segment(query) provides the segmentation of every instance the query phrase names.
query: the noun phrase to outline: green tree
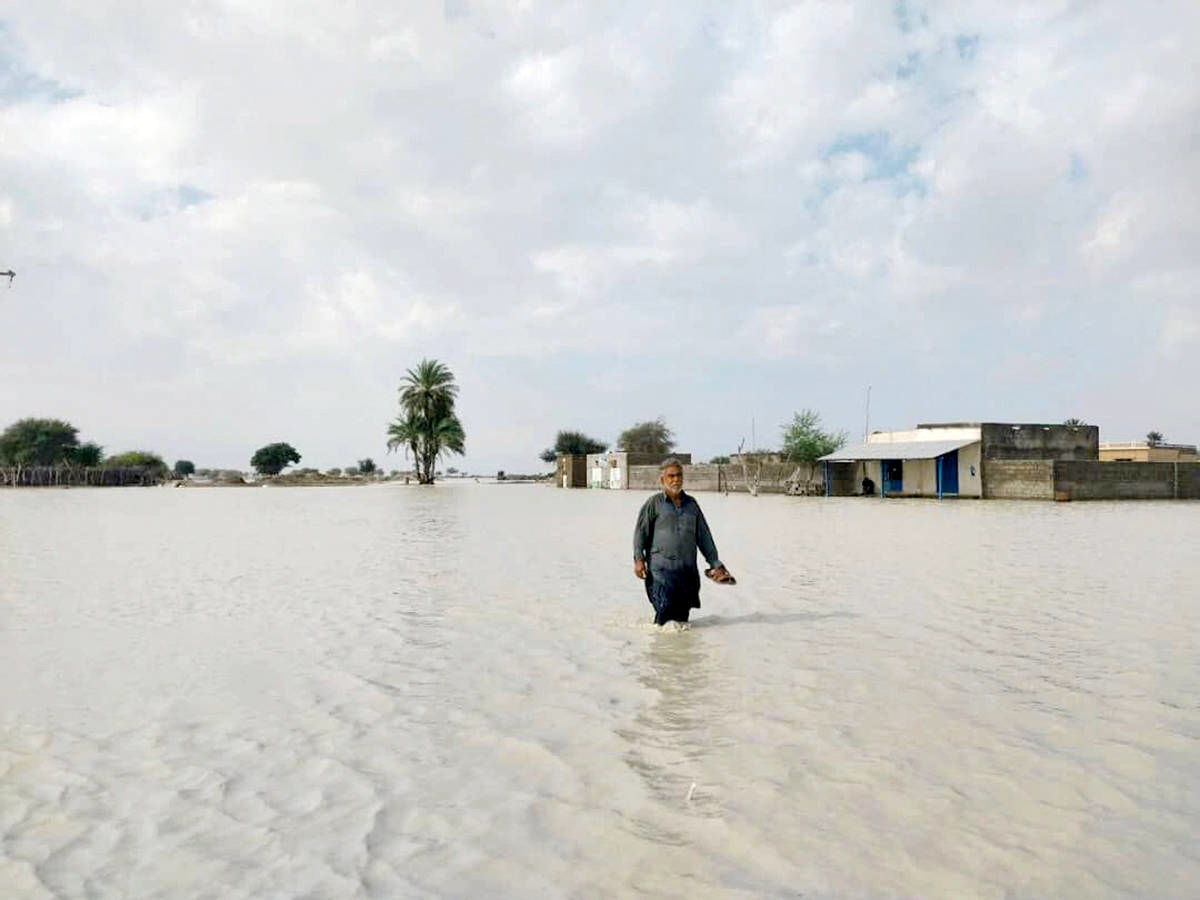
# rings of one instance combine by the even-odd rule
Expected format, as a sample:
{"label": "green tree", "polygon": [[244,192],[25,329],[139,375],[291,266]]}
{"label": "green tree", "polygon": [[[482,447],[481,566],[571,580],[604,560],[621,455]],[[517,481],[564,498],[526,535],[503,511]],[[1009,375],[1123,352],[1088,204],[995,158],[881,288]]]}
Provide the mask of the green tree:
{"label": "green tree", "polygon": [[76,428],[65,421],[54,419],[26,418],[13,423],[0,434],[0,462],[21,466],[52,466],[70,462],[78,444]]}
{"label": "green tree", "polygon": [[727,465],[730,463],[730,457],[726,455],[719,455],[711,458],[709,462],[710,464]]}
{"label": "green tree", "polygon": [[143,468],[154,471],[161,475],[165,475],[169,469],[166,463],[159,455],[146,451],[134,450],[112,456],[105,461],[105,466],[111,468]]}
{"label": "green tree", "polygon": [[360,471],[357,465],[349,465],[343,469],[344,474],[349,477],[355,477],[359,475]]}
{"label": "green tree", "polygon": [[793,462],[814,463],[822,456],[829,454],[845,445],[847,438],[845,431],[835,433],[822,430],[820,415],[811,409],[805,409],[794,414],[792,422],[782,427],[783,441],[782,456],[785,461]]}
{"label": "green tree", "polygon": [[452,373],[445,365],[435,360],[423,359],[415,369],[408,369],[400,387],[400,415],[389,427],[387,445],[389,452],[403,446],[406,455],[413,455],[419,484],[434,484],[436,460],[448,453],[463,454],[465,450],[465,432],[454,410],[459,389]]}
{"label": "green tree", "polygon": [[342,469],[335,467],[327,470],[326,475],[333,477],[338,477],[342,475]]}
{"label": "green tree", "polygon": [[1071,417],[1064,420],[1062,424],[1065,426],[1083,426],[1087,425],[1087,422],[1081,418],[1075,417]]}
{"label": "green tree", "polygon": [[549,463],[554,463],[559,454],[582,455],[604,452],[608,448],[604,443],[577,431],[565,431],[561,430],[557,432],[554,446],[543,451],[539,458],[543,461]]}
{"label": "green tree", "polygon": [[176,460],[173,471],[175,475],[179,477],[186,477],[195,473],[196,468],[193,462],[188,460]]}
{"label": "green tree", "polygon": [[655,420],[638,423],[621,433],[618,438],[617,445],[621,451],[649,453],[664,455],[669,454],[675,445],[673,433],[661,416]]}
{"label": "green tree", "polygon": [[357,467],[360,473],[367,475],[373,475],[377,470],[377,466],[373,460],[369,457],[364,459],[359,460]]}
{"label": "green tree", "polygon": [[792,423],[782,426],[783,439],[781,453],[784,461],[795,463],[798,467],[789,480],[793,485],[798,485],[801,466],[807,466],[806,482],[812,483],[817,459],[831,453],[845,445],[847,438],[846,432],[828,432],[822,429],[820,415],[815,411],[807,408],[794,414]]}
{"label": "green tree", "polygon": [[1146,435],[1146,441],[1151,446],[1156,446],[1164,442],[1165,438],[1162,432],[1155,430],[1151,430]]}
{"label": "green tree", "polygon": [[83,468],[93,468],[101,466],[104,460],[103,447],[93,442],[86,442],[78,445],[72,452],[70,459],[71,464]]}
{"label": "green tree", "polygon": [[301,455],[288,442],[277,442],[261,447],[255,452],[250,461],[251,466],[261,475],[278,475],[288,464],[297,463],[301,460]]}

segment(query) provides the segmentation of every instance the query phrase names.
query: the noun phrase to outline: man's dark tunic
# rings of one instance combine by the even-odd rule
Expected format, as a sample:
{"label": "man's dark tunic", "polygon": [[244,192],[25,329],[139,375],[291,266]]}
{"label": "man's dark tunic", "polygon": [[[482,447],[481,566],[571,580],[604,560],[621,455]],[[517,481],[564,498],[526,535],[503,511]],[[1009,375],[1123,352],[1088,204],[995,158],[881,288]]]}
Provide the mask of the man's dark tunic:
{"label": "man's dark tunic", "polygon": [[634,558],[645,560],[647,565],[645,584],[647,596],[655,611],[655,623],[660,625],[668,621],[688,621],[690,609],[700,607],[699,595],[700,577],[696,562],[697,549],[703,554],[711,568],[722,566],[711,533],[699,505],[690,495],[682,492],[679,507],[661,491],[648,499],[639,512],[634,534]]}

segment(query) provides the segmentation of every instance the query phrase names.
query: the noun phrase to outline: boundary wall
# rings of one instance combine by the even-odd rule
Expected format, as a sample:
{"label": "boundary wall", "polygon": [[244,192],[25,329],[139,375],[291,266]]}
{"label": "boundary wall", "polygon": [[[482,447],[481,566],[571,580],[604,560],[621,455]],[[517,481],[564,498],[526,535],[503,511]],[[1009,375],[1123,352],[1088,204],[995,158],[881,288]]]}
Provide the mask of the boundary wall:
{"label": "boundary wall", "polygon": [[984,499],[1014,499],[1053,500],[1055,487],[1054,460],[987,460],[984,472],[983,495]]}
{"label": "boundary wall", "polygon": [[[1200,461],[1179,463],[1105,462],[1090,460],[988,460],[982,495],[986,499],[1061,500],[1111,500],[1200,499]],[[685,490],[697,492],[710,491],[748,492],[741,465],[685,464]],[[764,463],[758,493],[787,493],[786,479],[796,469],[792,463]],[[629,466],[628,488],[639,490],[658,489],[658,466]],[[852,492],[855,486],[843,472],[834,472],[835,495]],[[818,493],[825,493],[818,466],[815,474]]]}
{"label": "boundary wall", "polygon": [[1075,461],[1060,460],[1054,463],[1054,489],[1056,498],[1075,500],[1104,499],[1175,499],[1175,463]]}
{"label": "boundary wall", "polygon": [[1200,463],[1105,462],[1088,460],[988,460],[983,495],[989,499],[1092,500],[1119,500],[1200,499]]}
{"label": "boundary wall", "polygon": [[[743,473],[741,464],[695,464],[687,463],[683,465],[685,491],[711,491],[748,492],[747,478]],[[758,492],[762,494],[787,493],[787,479],[796,470],[796,463],[763,463],[758,482]],[[630,465],[627,485],[630,489],[654,490],[659,487],[659,466]],[[824,494],[823,473],[818,463],[814,468],[814,492]],[[746,464],[748,478],[753,482],[755,469],[754,464]]]}
{"label": "boundary wall", "polygon": [[1176,463],[1177,499],[1200,499],[1200,461],[1196,462],[1186,462]]}

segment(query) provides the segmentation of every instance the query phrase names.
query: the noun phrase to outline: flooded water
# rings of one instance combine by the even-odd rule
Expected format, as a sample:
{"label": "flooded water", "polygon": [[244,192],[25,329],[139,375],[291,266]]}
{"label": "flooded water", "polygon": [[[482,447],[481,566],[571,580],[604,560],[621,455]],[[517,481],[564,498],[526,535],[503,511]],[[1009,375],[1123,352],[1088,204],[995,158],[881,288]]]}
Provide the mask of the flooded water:
{"label": "flooded water", "polygon": [[631,567],[630,534],[643,494],[473,483],[424,487],[0,491],[0,894],[7,897],[785,896],[1192,897],[1200,876],[1200,504],[1038,504],[698,495],[737,587],[705,586],[691,629],[658,630]]}

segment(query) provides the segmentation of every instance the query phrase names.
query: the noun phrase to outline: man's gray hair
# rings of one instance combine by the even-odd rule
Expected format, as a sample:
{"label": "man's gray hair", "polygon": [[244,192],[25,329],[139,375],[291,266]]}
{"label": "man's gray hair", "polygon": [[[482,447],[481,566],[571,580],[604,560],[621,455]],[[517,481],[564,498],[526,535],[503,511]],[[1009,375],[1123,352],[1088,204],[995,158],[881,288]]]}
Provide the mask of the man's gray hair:
{"label": "man's gray hair", "polygon": [[661,472],[670,467],[679,467],[682,472],[683,465],[677,457],[671,456],[662,461],[659,467]]}

